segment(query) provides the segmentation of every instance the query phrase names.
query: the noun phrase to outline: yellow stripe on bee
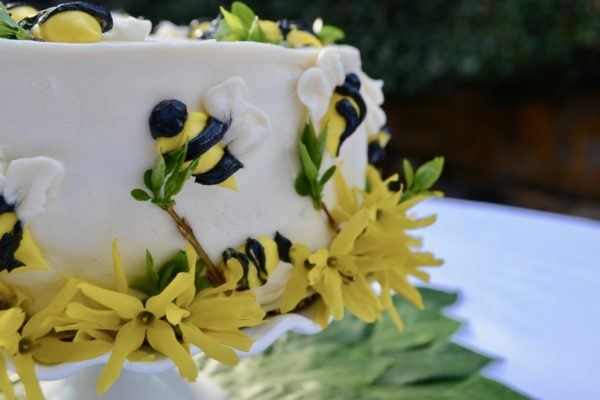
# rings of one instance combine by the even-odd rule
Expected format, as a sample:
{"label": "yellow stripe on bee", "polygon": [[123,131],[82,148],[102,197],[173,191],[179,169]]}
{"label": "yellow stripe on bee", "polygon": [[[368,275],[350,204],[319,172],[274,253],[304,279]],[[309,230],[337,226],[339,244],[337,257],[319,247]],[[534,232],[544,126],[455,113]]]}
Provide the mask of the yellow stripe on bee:
{"label": "yellow stripe on bee", "polygon": [[64,11],[52,16],[47,20],[38,26],[34,33],[38,35],[40,39],[50,42],[69,43],[94,43],[102,41],[102,27],[96,18],[86,12],[85,11]]}
{"label": "yellow stripe on bee", "polygon": [[5,212],[7,213],[0,214],[0,238],[5,234],[12,232],[14,227],[17,222],[17,217],[15,213],[13,212]]}
{"label": "yellow stripe on bee", "polygon": [[[262,245],[265,256],[265,268],[267,272],[267,277],[271,276],[271,275],[279,263],[280,259],[276,242],[269,237],[263,236],[255,239]],[[247,282],[250,288],[262,286],[263,284],[258,275],[258,271],[254,264],[250,263]],[[241,246],[237,251],[245,253],[245,246]]]}
{"label": "yellow stripe on bee", "polygon": [[304,47],[311,46],[319,48],[323,47],[319,39],[315,36],[308,32],[299,30],[293,30],[287,34],[287,40],[293,48]]}
{"label": "yellow stripe on bee", "polygon": [[369,138],[369,144],[375,142],[376,140],[381,148],[385,148],[388,144],[391,139],[391,135],[387,132],[382,131]]}
{"label": "yellow stripe on bee", "polygon": [[35,241],[31,233],[26,226],[23,230],[23,236],[19,247],[13,256],[26,265],[17,271],[25,271],[38,269],[43,270],[48,270],[49,268],[45,260],[39,247]]}
{"label": "yellow stripe on bee", "polygon": [[[213,146],[200,157],[198,166],[193,173],[194,175],[208,172],[216,166],[224,155],[225,153],[224,149],[221,144],[217,144]],[[184,166],[184,169],[187,165],[187,162]]]}
{"label": "yellow stripe on bee", "polygon": [[33,16],[37,13],[36,9],[30,6],[18,6],[10,9],[9,12],[13,21],[18,22],[27,17]]}
{"label": "yellow stripe on bee", "polygon": [[157,147],[158,151],[164,154],[174,151],[182,147],[191,140],[200,134],[205,129],[208,119],[208,115],[202,112],[190,112],[182,132],[173,137],[161,137],[157,139]]}
{"label": "yellow stripe on bee", "polygon": [[336,157],[340,142],[341,137],[346,127],[347,123],[344,117],[340,115],[336,109],[338,102],[344,99],[348,99],[356,110],[360,112],[357,103],[352,98],[343,96],[335,92],[332,96],[329,109],[323,119],[322,125],[322,129],[327,126],[328,135],[327,139],[326,148],[332,157]]}

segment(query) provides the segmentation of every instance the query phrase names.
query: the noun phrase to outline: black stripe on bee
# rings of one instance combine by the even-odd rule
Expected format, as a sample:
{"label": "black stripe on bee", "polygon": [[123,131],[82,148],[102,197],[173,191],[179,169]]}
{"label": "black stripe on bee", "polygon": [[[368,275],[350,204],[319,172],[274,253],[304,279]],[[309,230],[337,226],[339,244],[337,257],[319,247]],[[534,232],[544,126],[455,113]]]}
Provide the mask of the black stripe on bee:
{"label": "black stripe on bee", "polygon": [[291,264],[290,254],[290,250],[292,246],[292,242],[287,238],[278,232],[277,231],[274,240],[276,243],[280,260]]}
{"label": "black stripe on bee", "polygon": [[0,270],[6,270],[10,272],[17,268],[25,266],[25,264],[15,258],[15,253],[19,248],[23,235],[23,230],[21,222],[18,220],[13,228],[12,232],[4,234],[0,240]]}
{"label": "black stripe on bee", "polygon": [[186,157],[186,161],[191,161],[196,159],[222,140],[229,126],[227,124],[209,116],[206,126],[202,132],[188,142],[188,149]]}
{"label": "black stripe on bee", "polygon": [[258,273],[258,277],[263,284],[267,282],[268,274],[266,267],[266,259],[265,250],[262,244],[255,239],[249,238],[246,243],[245,252],[248,257],[250,261],[256,268]]}
{"label": "black stripe on bee", "polygon": [[243,168],[243,164],[225,149],[225,153],[215,167],[204,173],[195,175],[195,181],[200,184],[205,185],[217,185],[225,181],[241,168]]}
{"label": "black stripe on bee", "polygon": [[103,33],[110,31],[113,27],[113,19],[111,13],[104,7],[81,1],[76,1],[58,5],[58,6],[41,11],[35,15],[24,19],[19,24],[25,29],[30,30],[37,24],[42,24],[56,14],[67,11],[79,11],[84,12],[94,17],[98,21]]}
{"label": "black stripe on bee", "polygon": [[14,212],[15,209],[13,205],[7,203],[4,197],[0,195],[0,214],[3,214],[9,212]]}
{"label": "black stripe on bee", "polygon": [[239,261],[242,267],[243,271],[243,276],[238,285],[239,290],[247,289],[249,286],[248,280],[249,268],[250,261],[247,255],[232,248],[228,248],[223,252],[222,257],[225,264],[231,259],[235,259]]}
{"label": "black stripe on bee", "polygon": [[343,96],[349,97],[355,102],[358,107],[358,113],[357,111],[352,103],[347,99],[340,100],[336,105],[336,111],[346,120],[346,126],[340,137],[340,142],[337,151],[338,155],[343,142],[351,136],[365,119],[367,110],[366,105],[360,93],[361,84],[360,80],[356,74],[352,73],[347,75],[343,85],[336,87],[335,92]]}

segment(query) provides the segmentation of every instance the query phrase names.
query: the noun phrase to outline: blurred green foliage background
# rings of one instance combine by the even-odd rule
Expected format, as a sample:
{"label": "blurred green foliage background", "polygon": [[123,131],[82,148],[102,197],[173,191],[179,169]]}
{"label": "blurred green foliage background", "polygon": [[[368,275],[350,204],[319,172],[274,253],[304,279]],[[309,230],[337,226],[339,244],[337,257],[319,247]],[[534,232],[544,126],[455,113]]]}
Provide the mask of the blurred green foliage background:
{"label": "blurred green foliage background", "polygon": [[[361,48],[366,70],[373,76],[385,79],[387,92],[405,96],[433,88],[440,89],[451,88],[464,83],[513,85],[517,90],[544,89],[548,82],[555,82],[558,88],[569,87],[600,81],[600,2],[585,0],[383,0],[374,1],[354,0],[328,1],[324,0],[246,0],[261,18],[276,19],[287,17],[311,21],[320,16],[327,22],[343,28],[348,36],[346,42]],[[109,2],[111,6],[122,8],[135,15],[142,15],[155,21],[166,19],[185,24],[193,17],[217,15],[219,0],[172,0],[166,1],[122,0]]]}

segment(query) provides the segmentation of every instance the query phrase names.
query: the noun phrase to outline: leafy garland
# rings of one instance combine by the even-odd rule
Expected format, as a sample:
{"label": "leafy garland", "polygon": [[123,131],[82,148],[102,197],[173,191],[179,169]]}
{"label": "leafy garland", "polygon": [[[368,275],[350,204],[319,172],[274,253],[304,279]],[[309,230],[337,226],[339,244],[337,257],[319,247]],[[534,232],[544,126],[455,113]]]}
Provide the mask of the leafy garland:
{"label": "leafy garland", "polygon": [[[398,296],[393,301],[404,317],[407,325],[402,335],[398,335],[393,321],[387,319],[375,325],[366,325],[356,317],[348,316],[321,333],[309,336],[291,332],[281,338],[262,354],[242,360],[238,369],[219,366],[205,368],[226,392],[229,398],[243,400],[250,399],[275,400],[283,398],[308,398],[316,400],[357,399],[389,400],[422,399],[525,400],[525,396],[501,384],[480,376],[481,369],[494,360],[452,342],[451,337],[460,328],[461,323],[442,315],[442,309],[456,303],[457,294],[421,288],[420,292],[424,300],[424,310],[419,310]],[[213,362],[203,357],[201,365],[205,367]]]}
{"label": "leafy garland", "polygon": [[12,20],[9,12],[4,5],[0,1],[0,38],[10,39],[27,40],[31,39],[32,35],[30,31],[23,29],[19,24]]}

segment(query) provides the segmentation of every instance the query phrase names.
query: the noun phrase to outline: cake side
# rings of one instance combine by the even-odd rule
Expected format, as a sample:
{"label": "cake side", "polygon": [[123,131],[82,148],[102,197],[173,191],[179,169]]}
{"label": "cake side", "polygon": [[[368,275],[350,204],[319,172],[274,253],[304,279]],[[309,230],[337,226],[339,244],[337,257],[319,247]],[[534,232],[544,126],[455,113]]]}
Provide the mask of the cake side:
{"label": "cake side", "polygon": [[[248,237],[272,236],[278,231],[315,249],[325,246],[331,240],[332,234],[323,215],[314,211],[309,201],[298,196],[294,188],[294,180],[298,172],[297,141],[303,126],[309,117],[309,111],[298,97],[298,82],[306,71],[316,67],[321,49],[312,48],[292,50],[277,46],[253,43],[230,43],[179,41],[101,43],[85,46],[0,40],[0,50],[10,61],[3,65],[1,83],[13,96],[1,106],[4,116],[0,133],[0,145],[7,161],[28,157],[45,156],[61,161],[66,169],[63,182],[55,198],[48,202],[46,210],[30,222],[31,230],[50,266],[60,274],[82,277],[108,286],[113,280],[110,247],[112,239],[119,239],[126,272],[133,278],[139,275],[146,248],[151,250],[159,264],[183,246],[183,240],[166,214],[150,204],[137,204],[129,195],[131,189],[140,186],[143,173],[155,160],[154,141],[149,132],[148,119],[152,108],[162,100],[175,98],[186,104],[191,112],[207,107],[202,98],[207,91],[233,78],[239,78],[247,88],[247,100],[268,117],[270,135],[244,163],[244,167],[236,174],[237,192],[218,187],[188,184],[178,196],[177,209],[188,221],[214,263],[218,263],[225,248],[241,246]],[[367,162],[367,124],[362,124],[341,148],[339,157],[344,175],[353,186],[363,187]],[[44,305],[53,294],[47,287],[57,279],[47,274],[24,272],[11,275],[8,280],[36,294],[38,306]],[[345,74],[362,74],[358,50],[339,46],[335,51]],[[325,196],[331,201],[333,194],[330,187]],[[331,157],[326,156],[325,167],[331,164]]]}

